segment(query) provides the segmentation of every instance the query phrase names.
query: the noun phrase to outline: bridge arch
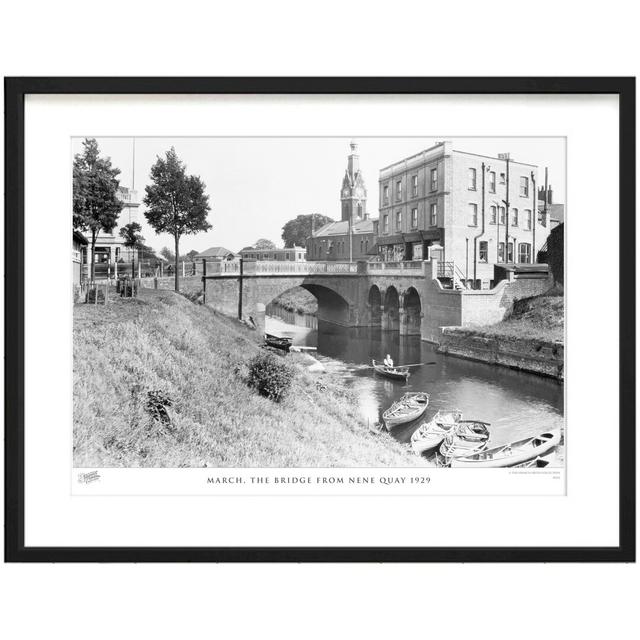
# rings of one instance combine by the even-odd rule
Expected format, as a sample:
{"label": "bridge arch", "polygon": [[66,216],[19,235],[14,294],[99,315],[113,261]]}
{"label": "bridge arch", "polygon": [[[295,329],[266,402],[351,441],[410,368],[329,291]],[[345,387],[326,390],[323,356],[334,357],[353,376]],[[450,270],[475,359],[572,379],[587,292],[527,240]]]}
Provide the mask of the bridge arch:
{"label": "bridge arch", "polygon": [[400,330],[402,335],[421,335],[422,304],[420,296],[415,287],[410,287],[402,294],[402,302]]}
{"label": "bridge arch", "polygon": [[397,289],[393,286],[389,286],[386,290],[384,300],[384,306],[382,316],[382,328],[385,330],[398,330],[400,327],[400,301]]}
{"label": "bridge arch", "polygon": [[382,304],[382,295],[378,286],[374,284],[370,287],[367,302],[370,321],[371,326],[381,326],[383,309]]}
{"label": "bridge arch", "polygon": [[331,287],[316,283],[304,282],[300,282],[300,284],[283,288],[265,290],[264,303],[264,307],[266,308],[284,294],[296,288],[301,288],[307,291],[315,297],[317,301],[317,309],[316,316],[318,321],[323,321],[344,326],[350,326],[351,314],[351,308],[349,302],[341,295]]}

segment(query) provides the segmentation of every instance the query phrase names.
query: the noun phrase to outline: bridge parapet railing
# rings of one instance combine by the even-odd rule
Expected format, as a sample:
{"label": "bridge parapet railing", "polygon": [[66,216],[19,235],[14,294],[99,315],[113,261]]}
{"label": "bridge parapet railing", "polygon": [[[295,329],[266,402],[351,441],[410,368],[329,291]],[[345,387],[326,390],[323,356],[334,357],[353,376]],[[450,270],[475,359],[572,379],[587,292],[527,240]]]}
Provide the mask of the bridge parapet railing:
{"label": "bridge parapet railing", "polygon": [[[326,274],[358,274],[358,263],[318,262],[259,261],[245,261],[243,265],[243,274],[248,276],[259,275],[303,275]],[[240,274],[240,261],[235,261],[207,264],[207,272],[208,276]]]}
{"label": "bridge parapet railing", "polygon": [[423,261],[415,260],[417,261],[389,262],[373,262],[367,263],[367,273],[371,274],[386,275],[401,275],[414,276],[422,275],[423,267]]}

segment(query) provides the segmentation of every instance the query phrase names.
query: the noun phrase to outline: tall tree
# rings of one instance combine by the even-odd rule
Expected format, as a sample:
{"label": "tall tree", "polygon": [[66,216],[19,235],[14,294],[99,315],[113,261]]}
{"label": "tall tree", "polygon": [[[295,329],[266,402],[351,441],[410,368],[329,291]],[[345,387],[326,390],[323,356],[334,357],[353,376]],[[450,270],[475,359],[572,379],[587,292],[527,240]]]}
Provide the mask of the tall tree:
{"label": "tall tree", "polygon": [[179,159],[173,147],[165,153],[165,158],[158,157],[151,169],[152,184],[145,187],[146,194],[144,200],[146,206],[145,217],[156,233],[169,233],[173,235],[175,244],[174,258],[175,262],[175,291],[179,291],[178,260],[180,238],[184,235],[192,234],[212,229],[206,218],[209,210],[209,197],[205,193],[205,185],[199,176],[187,175],[185,165]]}
{"label": "tall tree", "polygon": [[160,251],[160,255],[168,261],[171,262],[175,262],[175,253],[172,251],[167,247],[163,247]]}
{"label": "tall tree", "polygon": [[285,224],[282,229],[282,237],[285,247],[290,248],[296,246],[305,247],[306,239],[312,235],[312,231],[315,231],[327,223],[334,222],[333,218],[317,213],[312,214],[307,214],[299,215]]}
{"label": "tall tree", "polygon": [[261,238],[256,241],[254,245],[255,248],[261,250],[271,250],[277,248],[274,242],[265,238]]}
{"label": "tall tree", "polygon": [[86,138],[83,143],[84,149],[82,153],[75,156],[73,167],[73,222],[74,228],[90,232],[91,244],[90,280],[94,282],[95,268],[95,247],[98,234],[102,231],[109,234],[115,227],[122,208],[122,203],[117,196],[119,184],[117,177],[120,173],[119,168],[112,167],[110,158],[100,158],[97,140],[90,138]]}
{"label": "tall tree", "polygon": [[140,233],[142,229],[140,224],[136,222],[133,222],[126,225],[120,229],[120,236],[124,238],[124,246],[128,247],[131,251],[132,278],[135,278],[135,251],[144,247],[144,241],[145,239]]}

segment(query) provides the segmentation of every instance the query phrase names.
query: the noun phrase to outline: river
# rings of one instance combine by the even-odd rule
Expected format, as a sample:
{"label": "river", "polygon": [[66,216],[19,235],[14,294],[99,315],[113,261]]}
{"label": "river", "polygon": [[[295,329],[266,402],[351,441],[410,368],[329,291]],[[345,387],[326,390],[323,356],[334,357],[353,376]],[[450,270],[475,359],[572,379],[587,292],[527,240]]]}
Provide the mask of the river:
{"label": "river", "polygon": [[[363,418],[373,424],[382,421],[382,412],[407,391],[426,391],[431,395],[426,419],[440,409],[453,408],[461,410],[465,419],[477,419],[490,423],[490,445],[497,445],[540,433],[544,430],[564,427],[564,406],[563,385],[554,380],[498,366],[470,361],[436,353],[434,345],[422,341],[419,336],[400,336],[398,331],[383,331],[373,328],[345,328],[319,321],[313,316],[298,315],[270,306],[270,312],[279,316],[269,315],[266,320],[266,331],[273,334],[292,337],[294,345],[317,347],[317,358],[327,370],[340,377],[357,392]],[[419,367],[413,367],[407,384],[374,376],[371,366],[371,359],[382,360],[389,353],[396,364],[429,363]],[[424,418],[417,422],[393,429],[392,435],[401,442],[409,442],[411,435]],[[565,460],[563,443],[552,458],[552,466],[561,466]]]}

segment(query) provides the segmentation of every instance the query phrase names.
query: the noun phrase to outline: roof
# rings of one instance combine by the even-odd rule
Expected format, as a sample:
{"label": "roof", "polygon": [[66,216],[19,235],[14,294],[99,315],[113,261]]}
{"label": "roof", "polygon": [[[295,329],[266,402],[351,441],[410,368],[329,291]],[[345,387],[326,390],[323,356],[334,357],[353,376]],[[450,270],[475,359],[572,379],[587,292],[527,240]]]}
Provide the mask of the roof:
{"label": "roof", "polygon": [[73,239],[80,243],[84,245],[88,245],[88,240],[84,234],[77,230],[73,230]]}
{"label": "roof", "polygon": [[212,247],[200,253],[195,256],[196,258],[219,257],[225,257],[233,253],[233,252],[223,247],[218,246]]}
{"label": "roof", "polygon": [[[338,222],[332,222],[325,225],[318,229],[313,235],[314,238],[318,237],[329,236],[347,235],[349,232],[349,221],[340,221]],[[352,225],[352,233],[355,234],[374,233],[374,220],[369,218],[357,222]]]}

